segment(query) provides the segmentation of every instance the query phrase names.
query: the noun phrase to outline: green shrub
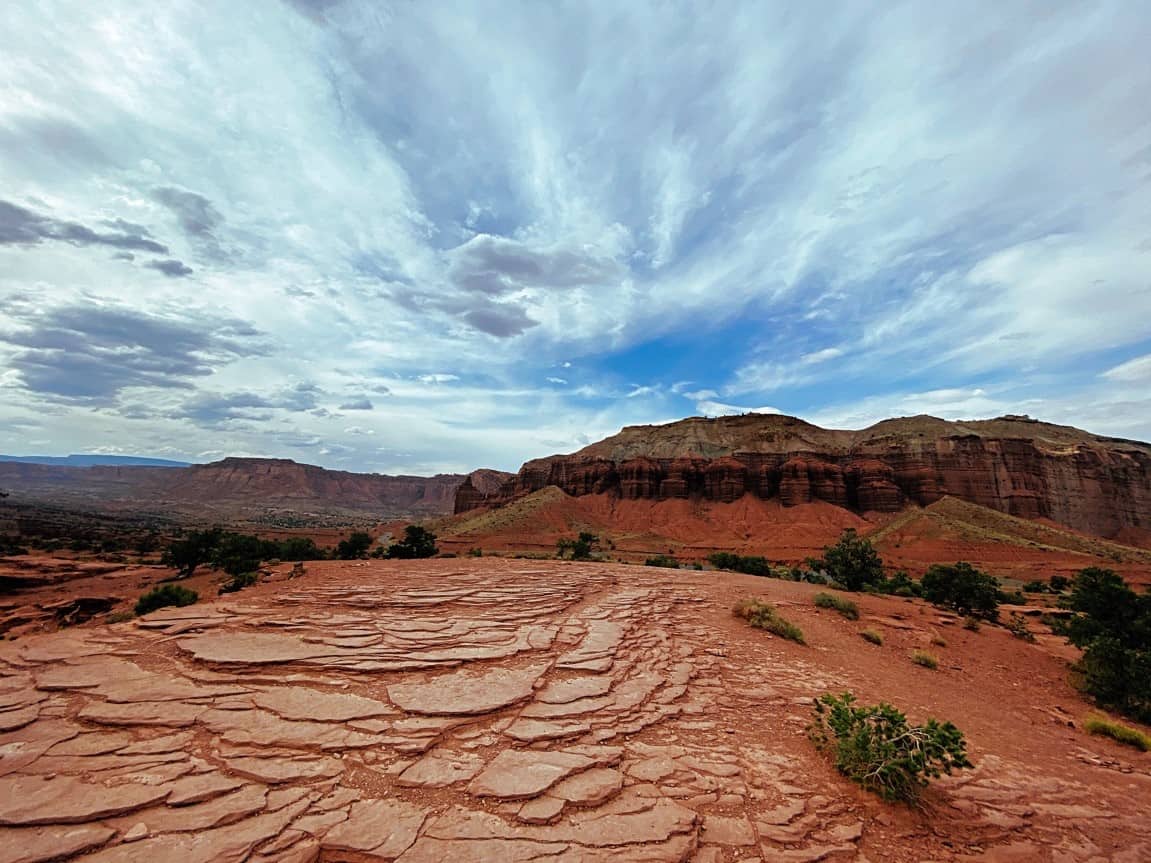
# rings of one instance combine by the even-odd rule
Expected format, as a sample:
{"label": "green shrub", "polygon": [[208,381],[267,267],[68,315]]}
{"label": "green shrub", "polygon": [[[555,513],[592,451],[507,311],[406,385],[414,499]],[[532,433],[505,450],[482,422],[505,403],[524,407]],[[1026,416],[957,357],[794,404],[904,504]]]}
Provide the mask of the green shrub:
{"label": "green shrub", "polygon": [[860,635],[867,641],[878,646],[882,646],[884,642],[883,634],[871,627],[860,632]]}
{"label": "green shrub", "polygon": [[708,560],[715,568],[733,571],[763,577],[771,577],[775,575],[770,562],[762,556],[743,556],[726,552],[717,552],[709,556]]}
{"label": "green shrub", "polygon": [[818,607],[823,608],[834,609],[844,617],[850,620],[858,620],[860,616],[858,606],[853,602],[844,598],[835,596],[821,591],[814,596],[814,604]]}
{"label": "green shrub", "polygon": [[963,626],[965,630],[976,632],[980,631],[981,625],[979,619],[973,616],[965,617]]}
{"label": "green shrub", "polygon": [[932,565],[924,575],[921,583],[924,598],[937,605],[950,608],[960,614],[993,620],[997,618],[999,599],[998,593],[999,583],[997,579],[976,569],[967,563],[961,562],[952,565]]}
{"label": "green shrub", "polygon": [[762,629],[783,638],[794,641],[800,644],[806,644],[802,630],[797,626],[781,616],[772,606],[760,600],[747,598],[739,601],[733,609],[733,613],[747,622],[751,627]]}
{"label": "green shrub", "polygon": [[235,574],[227,581],[220,586],[219,593],[224,594],[236,592],[256,584],[258,580],[258,573],[254,571]]}
{"label": "green shrub", "polygon": [[675,569],[679,569],[679,562],[675,557],[667,555],[662,554],[649,558],[645,561],[645,566],[654,567]]}
{"label": "green shrub", "polygon": [[483,556],[483,552],[482,548],[478,547],[474,547],[468,550],[467,555],[474,558],[479,558]]}
{"label": "green shrub", "polygon": [[352,532],[346,539],[340,541],[335,550],[335,558],[342,560],[352,560],[366,558],[374,542],[370,534],[362,531]]}
{"label": "green shrub", "polygon": [[814,719],[809,728],[809,735],[819,750],[833,752],[837,769],[865,789],[879,794],[884,799],[915,802],[929,780],[959,769],[973,767],[967,757],[964,736],[952,723],[929,719],[925,725],[911,725],[903,713],[887,703],[871,706],[855,706],[855,697],[848,692],[838,696],[827,694],[817,699],[814,706]]}
{"label": "green shrub", "polygon": [[589,532],[581,532],[576,539],[564,538],[557,541],[557,557],[562,559],[570,552],[571,560],[590,560],[597,547],[599,540],[598,536]]}
{"label": "green shrub", "polygon": [[947,647],[947,641],[941,636],[937,634],[933,634],[930,640],[930,644],[937,647]]}
{"label": "green shrub", "polygon": [[1072,584],[1072,580],[1060,575],[1055,575],[1050,578],[1048,583],[1051,591],[1057,593],[1061,593],[1069,588]]}
{"label": "green shrub", "polygon": [[906,597],[915,597],[920,596],[922,592],[921,585],[910,577],[906,571],[900,570],[892,576],[877,583],[874,587],[878,593]]}
{"label": "green shrub", "polygon": [[1032,580],[1023,585],[1023,591],[1026,593],[1046,593],[1050,592],[1048,584],[1042,581],[1036,580]]}
{"label": "green shrub", "polygon": [[386,554],[387,558],[404,559],[416,559],[429,558],[434,556],[440,551],[436,545],[436,535],[430,531],[418,525],[408,525],[405,529],[405,535],[404,539],[389,546]]}
{"label": "green shrub", "polygon": [[1131,746],[1146,752],[1151,751],[1151,736],[1139,730],[1108,719],[1104,717],[1094,716],[1088,718],[1084,721],[1083,728],[1090,734],[1110,737],[1118,742]]}
{"label": "green shrub", "polygon": [[1082,676],[1084,688],[1101,704],[1144,722],[1151,722],[1151,592],[1137,593],[1119,576],[1110,570],[1090,566],[1078,574],[1065,604],[1077,614],[1058,629],[1085,652],[1076,667]]}
{"label": "green shrub", "polygon": [[142,595],[135,606],[135,615],[140,616],[160,608],[172,606],[181,607],[191,605],[198,601],[199,597],[196,592],[182,586],[171,584],[166,584],[155,588]]}
{"label": "green shrub", "polygon": [[848,528],[842,535],[836,544],[825,549],[823,558],[809,561],[811,568],[822,572],[845,589],[851,591],[861,591],[865,586],[878,584],[884,580],[883,563],[874,547],[869,541],[858,537],[854,529]]}
{"label": "green shrub", "polygon": [[125,622],[133,619],[137,615],[131,610],[125,609],[109,613],[105,618],[105,622],[111,624]]}
{"label": "green shrub", "polygon": [[1017,638],[1030,642],[1035,642],[1036,638],[1027,625],[1026,619],[1021,615],[1017,613],[1013,613],[1005,625],[1009,632]]}
{"label": "green shrub", "polygon": [[929,652],[920,650],[916,650],[911,653],[911,658],[914,663],[923,667],[933,670],[938,669],[938,658]]}

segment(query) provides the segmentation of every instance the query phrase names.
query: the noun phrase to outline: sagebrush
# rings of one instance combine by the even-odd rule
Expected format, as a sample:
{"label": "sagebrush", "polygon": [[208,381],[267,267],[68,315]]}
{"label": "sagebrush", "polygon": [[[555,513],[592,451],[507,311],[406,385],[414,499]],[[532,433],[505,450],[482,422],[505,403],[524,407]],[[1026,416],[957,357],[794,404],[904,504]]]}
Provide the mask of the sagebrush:
{"label": "sagebrush", "polygon": [[823,608],[834,609],[844,617],[850,620],[858,620],[860,615],[858,607],[853,601],[824,592],[819,592],[814,597],[814,604],[818,607]]}
{"label": "sagebrush", "polygon": [[182,607],[194,604],[199,598],[197,592],[179,585],[166,584],[149,591],[141,596],[135,607],[135,613],[138,617],[160,608],[173,606]]}
{"label": "sagebrush", "polygon": [[740,601],[733,609],[733,613],[744,620],[753,627],[765,630],[786,639],[794,641],[800,644],[806,644],[802,630],[797,626],[778,614],[775,608],[761,600],[748,598]]}
{"label": "sagebrush", "polygon": [[837,770],[867,790],[877,793],[885,799],[915,803],[931,779],[972,765],[967,757],[965,737],[953,723],[930,719],[923,725],[911,725],[903,713],[887,703],[857,707],[855,698],[849,691],[840,695],[824,694],[814,703],[814,718],[808,730],[810,738],[820,750],[833,753]]}

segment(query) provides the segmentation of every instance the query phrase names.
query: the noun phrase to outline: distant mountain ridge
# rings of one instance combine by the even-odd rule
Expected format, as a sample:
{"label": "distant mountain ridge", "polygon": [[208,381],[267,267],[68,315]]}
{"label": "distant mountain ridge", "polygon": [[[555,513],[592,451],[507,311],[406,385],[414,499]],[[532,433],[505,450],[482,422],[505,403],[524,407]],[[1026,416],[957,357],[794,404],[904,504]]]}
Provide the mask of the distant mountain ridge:
{"label": "distant mountain ridge", "polygon": [[[228,458],[216,462],[178,467],[135,465],[48,465],[19,461],[0,462],[0,489],[10,493],[12,503],[23,501],[81,506],[99,511],[152,512],[190,519],[221,521],[243,520],[273,524],[322,523],[440,516],[451,512],[457,488],[466,478],[463,474],[443,474],[430,477],[363,474],[331,470],[286,459]],[[501,485],[511,474],[481,470],[474,479],[481,487],[492,489]]]}
{"label": "distant mountain ridge", "polygon": [[895,513],[912,506],[927,506],[949,496],[1024,519],[1048,519],[1095,536],[1151,535],[1151,444],[1105,437],[1020,416],[957,422],[926,416],[889,419],[859,431],[824,429],[789,415],[752,414],[711,419],[691,418],[660,426],[633,426],[577,452],[529,461],[495,492],[485,492],[466,480],[457,491],[455,513],[503,506],[552,485],[572,496],[605,494],[624,500],[694,499],[730,503],[748,495],[765,500],[777,499],[785,508],[821,500],[854,513]]}
{"label": "distant mountain ridge", "polygon": [[95,454],[71,454],[67,456],[17,456],[0,454],[0,462],[14,462],[32,464],[84,467],[101,466],[139,466],[173,468],[191,467],[191,462],[180,461],[150,457]]}

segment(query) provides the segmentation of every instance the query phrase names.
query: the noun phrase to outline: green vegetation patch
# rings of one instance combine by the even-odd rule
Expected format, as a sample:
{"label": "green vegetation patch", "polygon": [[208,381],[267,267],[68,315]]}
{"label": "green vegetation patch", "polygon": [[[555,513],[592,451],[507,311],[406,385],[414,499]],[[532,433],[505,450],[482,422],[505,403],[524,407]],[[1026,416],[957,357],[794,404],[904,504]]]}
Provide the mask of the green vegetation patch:
{"label": "green vegetation patch", "polygon": [[778,614],[774,607],[758,599],[746,598],[738,602],[733,610],[734,615],[744,620],[752,627],[762,629],[783,638],[802,644],[806,644],[802,630],[797,626]]}
{"label": "green vegetation patch", "polygon": [[858,606],[850,600],[821,591],[814,596],[814,604],[821,608],[833,609],[849,620],[858,620],[860,616]]}
{"label": "green vegetation patch", "polygon": [[173,606],[182,607],[196,603],[199,598],[198,594],[194,591],[179,585],[165,584],[149,591],[141,596],[134,609],[137,616],[143,615],[160,608]]}
{"label": "green vegetation patch", "polygon": [[914,803],[931,779],[972,765],[967,756],[964,735],[951,723],[930,719],[923,725],[911,725],[903,713],[886,703],[870,706],[856,706],[854,695],[846,692],[838,696],[826,694],[815,701],[813,721],[807,731],[819,750],[833,754],[837,770],[865,789],[876,793],[885,799]]}
{"label": "green vegetation patch", "polygon": [[1137,729],[1100,716],[1093,716],[1086,719],[1083,724],[1083,728],[1090,734],[1109,737],[1121,743],[1138,749],[1145,752],[1151,751],[1151,736]]}
{"label": "green vegetation patch", "polygon": [[911,653],[911,658],[914,663],[923,667],[933,670],[938,669],[938,658],[929,652],[920,650],[916,650]]}

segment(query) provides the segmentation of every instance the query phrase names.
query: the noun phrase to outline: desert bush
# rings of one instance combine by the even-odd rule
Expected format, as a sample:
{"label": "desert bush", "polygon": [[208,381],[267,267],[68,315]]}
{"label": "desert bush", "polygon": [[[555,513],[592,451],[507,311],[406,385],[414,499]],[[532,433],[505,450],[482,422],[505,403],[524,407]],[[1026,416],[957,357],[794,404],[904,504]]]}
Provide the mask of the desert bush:
{"label": "desert bush", "polygon": [[199,598],[198,594],[194,591],[179,585],[167,584],[155,588],[142,595],[136,604],[134,611],[137,616],[143,615],[160,608],[170,606],[183,607],[196,603]]}
{"label": "desert bush", "polygon": [[352,560],[366,558],[373,544],[373,539],[370,534],[362,531],[355,531],[337,544],[334,555],[339,560]]}
{"label": "desert bush", "polygon": [[679,561],[674,557],[669,555],[661,554],[650,558],[645,561],[645,566],[654,567],[675,569],[679,569]]}
{"label": "desert bush", "polygon": [[1061,593],[1069,588],[1072,584],[1072,580],[1060,575],[1053,575],[1049,580],[1048,585],[1052,592]]}
{"label": "desert bush", "polygon": [[809,561],[810,568],[823,573],[846,590],[859,591],[868,585],[876,585],[884,580],[884,574],[882,560],[872,544],[868,540],[858,537],[854,529],[848,528],[841,536],[835,545],[825,548],[823,558]]}
{"label": "desert bush", "polygon": [[469,549],[467,553],[468,557],[478,558],[483,557],[483,552],[482,548],[478,547],[474,547]]}
{"label": "desert bush", "polygon": [[886,703],[870,706],[856,706],[854,696],[846,692],[838,696],[827,694],[817,699],[814,706],[814,719],[808,730],[810,738],[820,750],[833,753],[837,770],[867,790],[877,793],[885,799],[915,803],[930,780],[958,769],[973,767],[967,757],[964,736],[952,723],[929,719],[925,725],[911,725],[903,713]]}
{"label": "desert bush", "polygon": [[1083,724],[1083,728],[1090,734],[1109,737],[1119,742],[1133,747],[1145,752],[1151,751],[1151,736],[1137,729],[1100,716],[1087,717]]}
{"label": "desert bush", "polygon": [[858,620],[860,615],[858,607],[853,601],[824,592],[819,592],[814,597],[814,604],[818,607],[823,608],[834,609],[844,617],[850,620]]}
{"label": "desert bush", "polygon": [[1033,580],[1025,583],[1022,589],[1024,593],[1047,593],[1051,591],[1047,583],[1037,580]]}
{"label": "desert bush", "polygon": [[995,620],[998,615],[998,580],[964,562],[960,562],[953,565],[932,565],[924,575],[921,583],[924,598],[934,604],[950,608],[962,615]]}
{"label": "desert bush", "polygon": [[1065,604],[1076,614],[1058,629],[1085,652],[1076,667],[1082,676],[1084,689],[1100,704],[1144,722],[1151,722],[1151,592],[1137,593],[1114,571],[1091,566],[1078,574]]}
{"label": "desert bush", "polygon": [[726,552],[717,552],[708,557],[709,563],[716,568],[764,577],[770,577],[774,576],[773,568],[767,559],[761,556],[743,556]]}
{"label": "desert bush", "polygon": [[1030,642],[1035,642],[1036,638],[1027,625],[1026,619],[1021,615],[1017,613],[1013,613],[1005,625],[1009,632],[1017,638]]}
{"label": "desert bush", "polygon": [[921,585],[910,577],[906,571],[900,570],[890,577],[880,581],[874,585],[875,592],[903,597],[917,597],[921,595],[922,591]]}
{"label": "desert bush", "polygon": [[884,642],[883,634],[871,627],[860,632],[861,637],[867,641],[878,646],[882,646]]}
{"label": "desert bush", "polygon": [[111,624],[125,622],[134,619],[136,615],[132,610],[125,609],[109,613],[105,618],[105,622]]}
{"label": "desert bush", "polygon": [[800,644],[807,644],[800,628],[778,614],[774,607],[758,599],[747,598],[739,601],[733,609],[733,613],[747,622],[751,627],[762,629],[783,638],[794,641]]}
{"label": "desert bush", "polygon": [[557,557],[562,559],[569,554],[572,560],[591,560],[593,551],[597,549],[599,539],[597,535],[586,531],[580,533],[576,539],[562,538],[557,543]]}
{"label": "desert bush", "polygon": [[930,645],[943,648],[947,647],[947,641],[941,636],[937,634],[933,634],[930,640]]}
{"label": "desert bush", "polygon": [[973,616],[967,616],[964,620],[963,626],[965,630],[976,632],[980,631],[981,625],[979,619]]}
{"label": "desert bush", "polygon": [[938,658],[929,652],[920,650],[916,650],[911,653],[911,658],[914,663],[923,667],[933,670],[938,669]]}
{"label": "desert bush", "polygon": [[399,559],[416,559],[429,558],[434,556],[440,551],[436,545],[436,535],[422,526],[414,525],[408,525],[405,529],[404,539],[397,543],[391,544],[387,550],[387,557]]}
{"label": "desert bush", "polygon": [[222,584],[219,589],[220,594],[236,592],[256,584],[258,580],[258,573],[255,571],[250,571],[235,574],[227,581]]}
{"label": "desert bush", "polygon": [[201,531],[192,531],[182,538],[174,541],[163,552],[161,558],[162,565],[177,569],[179,577],[190,577],[197,567],[211,561],[223,536],[223,530],[217,527]]}

